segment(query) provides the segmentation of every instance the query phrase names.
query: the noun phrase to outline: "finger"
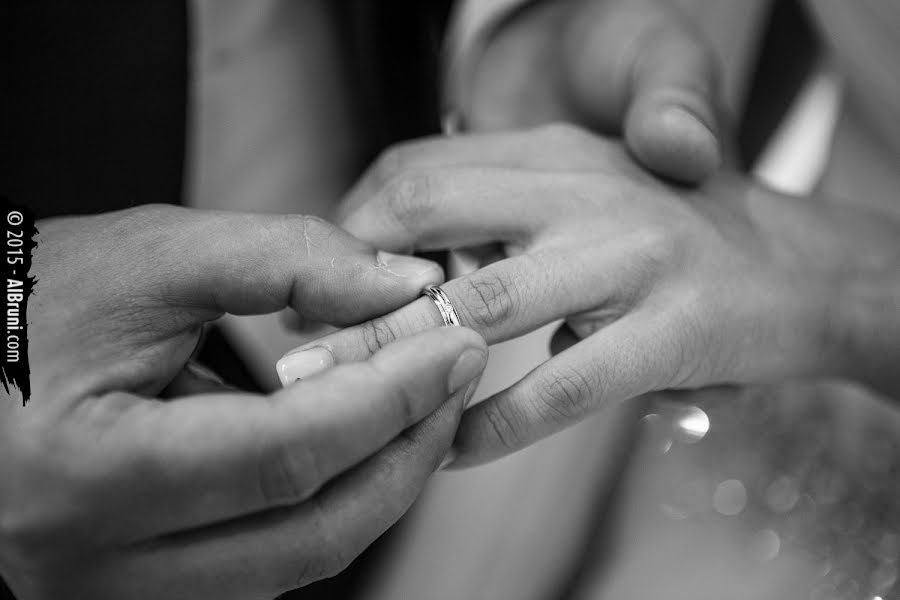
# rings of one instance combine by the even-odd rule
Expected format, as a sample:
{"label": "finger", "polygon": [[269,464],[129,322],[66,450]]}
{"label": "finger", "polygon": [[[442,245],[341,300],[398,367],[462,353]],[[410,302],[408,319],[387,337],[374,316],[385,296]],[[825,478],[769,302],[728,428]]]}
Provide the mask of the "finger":
{"label": "finger", "polygon": [[603,146],[573,126],[558,123],[539,127],[488,133],[469,133],[460,136],[427,138],[396,144],[380,155],[342,202],[338,211],[339,221],[344,221],[358,208],[383,192],[384,186],[391,186],[395,191],[417,187],[402,178],[404,173],[421,173],[437,169],[488,168],[508,169],[523,168],[534,170],[565,170],[569,172],[594,169],[603,162]]}
{"label": "finger", "polygon": [[587,116],[612,128],[621,123],[628,147],[643,164],[660,175],[683,182],[696,183],[708,177],[720,165],[721,157],[716,109],[718,102],[717,71],[713,55],[700,35],[670,6],[652,2],[619,2],[611,3],[582,3],[582,11],[574,20],[564,62],[571,70],[569,79],[573,101]]}
{"label": "finger", "polygon": [[337,329],[329,324],[311,320],[303,317],[293,310],[286,310],[279,313],[279,319],[282,326],[291,332],[303,335],[309,338],[315,338],[320,337]]}
{"label": "finger", "polygon": [[[398,251],[407,251],[411,248],[426,250],[466,247],[489,242],[519,240],[527,237],[571,207],[555,198],[565,197],[572,202],[580,201],[575,193],[566,197],[562,192],[566,183],[565,177],[554,173],[530,173],[526,176],[522,172],[496,168],[464,168],[445,168],[439,171],[411,170],[400,172],[389,182],[372,193],[369,199],[343,221],[342,226],[355,235],[378,247]],[[552,202],[549,191],[555,186]]]}
{"label": "finger", "polygon": [[79,455],[76,473],[90,472],[92,459],[105,466],[104,482],[88,489],[103,496],[104,503],[126,508],[112,526],[132,538],[208,523],[303,500],[336,475],[378,451],[394,437],[435,410],[453,393],[479,374],[487,358],[484,341],[466,328],[441,328],[396,342],[365,362],[341,366],[312,379],[294,384],[271,397],[225,394],[188,397],[158,404],[136,402],[125,411],[123,397],[102,397],[88,412],[104,415],[121,411],[112,424]]}
{"label": "finger", "polygon": [[172,321],[188,327],[222,313],[252,314],[273,312],[290,306],[309,319],[340,324],[357,322],[409,302],[428,282],[441,282],[443,275],[438,265],[418,258],[380,253],[331,224],[311,216],[262,215],[189,210],[166,208],[139,214],[145,233],[135,233],[131,242],[137,246],[153,244],[152,261],[141,257],[141,278],[131,277],[136,293],[162,299],[168,303],[194,312],[188,322]]}
{"label": "finger", "polygon": [[116,597],[133,597],[135,583],[149,578],[161,584],[190,581],[192,597],[218,596],[226,589],[228,598],[273,597],[280,593],[338,573],[405,513],[448,451],[466,398],[474,391],[474,382],[465,392],[461,391],[433,413],[358,467],[336,479],[312,499],[300,505],[211,527],[193,533],[167,537],[154,547],[137,549],[125,565],[119,565],[110,575],[110,588],[120,592]]}
{"label": "finger", "polygon": [[629,148],[641,162],[665,177],[688,183],[698,183],[713,174],[722,161],[716,112],[716,86],[715,69],[710,53],[690,32],[674,27],[660,34],[646,50],[646,54],[635,67],[633,97],[625,119],[625,139]]}
{"label": "finger", "polygon": [[[643,297],[652,273],[640,274],[641,267],[632,260],[625,260],[633,253],[627,248],[610,249],[601,247],[529,254],[503,260],[446,283],[441,286],[458,312],[462,324],[479,332],[490,345],[522,335],[560,318],[592,309],[597,318],[609,322],[626,312]],[[326,347],[336,364],[362,360],[395,340],[441,324],[440,314],[430,298],[421,298],[401,309],[353,327],[349,327],[298,348],[288,356],[310,355],[294,373],[301,376],[332,366],[315,361],[316,353]],[[294,375],[287,377],[281,371],[282,381],[290,381]]]}
{"label": "finger", "polygon": [[590,413],[650,391],[663,388],[671,381],[672,359],[672,345],[667,342],[667,327],[660,317],[635,313],[617,321],[543,363],[514,385],[475,405],[464,414],[454,445],[458,455],[453,467],[471,466],[496,459],[525,447],[582,420]]}

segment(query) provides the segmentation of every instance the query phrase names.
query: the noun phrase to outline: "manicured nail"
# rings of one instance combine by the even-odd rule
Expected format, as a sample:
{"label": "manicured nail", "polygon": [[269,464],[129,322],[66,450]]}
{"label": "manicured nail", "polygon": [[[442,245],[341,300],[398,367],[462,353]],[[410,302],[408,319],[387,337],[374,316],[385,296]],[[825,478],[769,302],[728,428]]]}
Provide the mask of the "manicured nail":
{"label": "manicured nail", "polygon": [[283,386],[287,386],[298,380],[310,377],[327,369],[334,365],[334,357],[328,349],[320,346],[306,350],[285,355],[276,363],[276,370]]}
{"label": "manicured nail", "polygon": [[476,348],[471,348],[464,351],[452,368],[448,377],[448,393],[452,395],[476,378],[483,370],[488,356],[484,350]]}
{"label": "manicured nail", "polygon": [[444,469],[453,464],[458,456],[457,450],[453,447],[451,447],[446,454],[444,458],[438,468],[439,471]]}
{"label": "manicured nail", "polygon": [[431,261],[412,256],[391,253],[379,250],[376,257],[377,267],[400,277],[419,280],[425,283],[440,283],[443,278],[443,272],[439,265]]}

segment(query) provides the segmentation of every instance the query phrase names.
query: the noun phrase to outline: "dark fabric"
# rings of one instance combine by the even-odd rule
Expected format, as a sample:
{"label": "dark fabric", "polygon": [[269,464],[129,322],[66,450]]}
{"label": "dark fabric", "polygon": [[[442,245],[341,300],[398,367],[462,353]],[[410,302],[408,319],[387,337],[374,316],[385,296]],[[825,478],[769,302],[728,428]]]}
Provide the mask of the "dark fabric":
{"label": "dark fabric", "polygon": [[451,4],[451,0],[394,0],[379,2],[367,0],[345,0],[331,5],[343,39],[346,60],[359,93],[356,104],[363,113],[357,121],[371,128],[369,137],[372,141],[369,158],[374,158],[375,153],[393,143],[438,132],[440,128],[439,60],[443,35]]}
{"label": "dark fabric", "polygon": [[750,82],[745,112],[738,128],[738,149],[741,168],[746,169],[751,168],[805,82],[819,54],[819,43],[805,10],[797,0],[780,0],[772,3],[772,12]]}
{"label": "dark fabric", "polygon": [[107,211],[152,202],[179,203],[181,198],[185,132],[187,65],[187,12],[184,0],[92,0],[86,3],[69,0],[7,0],[2,10],[3,52],[0,100],[1,127],[0,138],[0,192],[33,209],[39,218],[53,215]]}
{"label": "dark fabric", "polygon": [[[5,0],[0,6],[2,57],[0,64],[0,194],[32,209],[39,219],[59,215],[103,212],[151,202],[180,203],[185,132],[187,65],[187,20],[185,0],[92,0],[88,3],[69,0]],[[14,597],[0,580],[0,599]]]}

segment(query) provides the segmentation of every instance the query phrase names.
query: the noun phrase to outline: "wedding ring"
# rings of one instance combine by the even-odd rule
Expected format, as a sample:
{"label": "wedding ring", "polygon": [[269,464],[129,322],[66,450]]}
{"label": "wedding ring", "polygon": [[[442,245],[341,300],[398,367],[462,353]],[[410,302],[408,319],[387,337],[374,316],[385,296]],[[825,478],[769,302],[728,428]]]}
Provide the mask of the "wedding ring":
{"label": "wedding ring", "polygon": [[422,294],[429,297],[433,301],[440,313],[445,326],[460,326],[460,320],[456,311],[445,292],[439,286],[429,285],[423,289]]}

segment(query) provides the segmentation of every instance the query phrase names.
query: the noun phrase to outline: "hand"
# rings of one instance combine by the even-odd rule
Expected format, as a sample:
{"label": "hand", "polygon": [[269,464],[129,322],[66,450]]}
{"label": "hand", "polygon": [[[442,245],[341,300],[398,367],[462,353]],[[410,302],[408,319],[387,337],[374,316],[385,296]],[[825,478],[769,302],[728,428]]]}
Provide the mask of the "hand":
{"label": "hand", "polygon": [[699,31],[669,2],[654,0],[565,0],[554,2],[532,2],[504,20],[489,33],[481,53],[464,67],[472,71],[460,74],[461,89],[455,95],[466,126],[473,131],[521,128],[563,120],[609,134],[622,134],[630,151],[643,165],[661,176],[687,183],[697,183],[709,177],[721,162],[718,71],[715,57]]}
{"label": "hand", "polygon": [[[596,409],[651,391],[705,386],[720,383],[765,383],[792,377],[835,375],[861,376],[855,367],[878,360],[860,360],[861,339],[888,372],[899,334],[896,288],[884,294],[880,281],[896,283],[900,254],[896,221],[833,207],[826,202],[780,196],[734,174],[721,174],[702,189],[692,190],[665,185],[634,165],[619,145],[565,125],[524,132],[476,135],[418,142],[391,150],[354,191],[356,208],[343,223],[348,230],[380,248],[433,250],[499,241],[509,258],[442,285],[466,324],[495,344],[563,318],[582,340],[532,371],[519,382],[465,412],[456,440],[460,466],[491,460],[532,443],[579,420]],[[437,323],[437,312],[428,299],[421,299],[393,313],[317,340],[341,362],[364,359],[371,350]],[[881,311],[878,319],[848,317],[862,300]]]}
{"label": "hand", "polygon": [[[465,401],[487,355],[481,337],[463,328],[433,330],[377,350],[365,361],[302,380],[270,396],[243,393],[224,386],[187,365],[203,324],[225,313],[264,313],[290,306],[313,319],[350,324],[412,301],[424,284],[441,280],[441,270],[430,262],[377,252],[339,229],[317,219],[206,212],[166,207],[146,207],[89,218],[71,218],[42,222],[33,268],[38,280],[29,313],[33,396],[26,406],[13,397],[3,401],[0,440],[0,570],[20,599],[271,598],[286,590],[337,572],[402,515],[448,450]],[[155,397],[173,382],[195,393],[162,401]]]}

